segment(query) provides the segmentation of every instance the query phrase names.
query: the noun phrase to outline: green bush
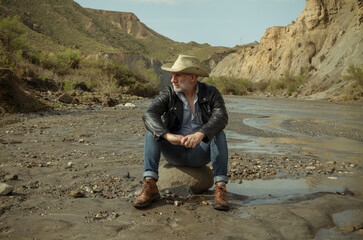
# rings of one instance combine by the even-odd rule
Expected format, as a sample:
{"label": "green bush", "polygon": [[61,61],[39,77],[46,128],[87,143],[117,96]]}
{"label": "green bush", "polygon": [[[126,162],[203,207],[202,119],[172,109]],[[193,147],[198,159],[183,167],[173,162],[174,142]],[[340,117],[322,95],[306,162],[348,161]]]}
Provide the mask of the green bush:
{"label": "green bush", "polygon": [[343,75],[343,79],[352,82],[344,88],[344,93],[343,98],[345,101],[349,101],[358,100],[363,97],[363,67],[356,66],[351,64],[347,70],[347,74]]}
{"label": "green bush", "polygon": [[72,69],[76,69],[79,68],[81,60],[82,60],[82,54],[78,51],[67,48],[65,51],[54,55],[49,55],[43,60],[43,67],[47,69],[52,70],[56,73],[60,75],[64,75],[69,74]]}
{"label": "green bush", "polygon": [[246,79],[237,78],[231,77],[227,77],[223,76],[221,77],[208,77],[202,81],[215,86],[216,86],[222,94],[242,95],[246,95],[250,93],[255,91],[255,87],[253,83],[250,80]]}
{"label": "green bush", "polygon": [[0,46],[0,67],[2,68],[6,68],[12,70],[15,68],[15,63],[9,59],[8,55],[4,52],[3,48],[1,48],[1,43]]}
{"label": "green bush", "polygon": [[19,17],[20,16],[15,16],[13,17],[7,17],[1,20],[0,23],[0,40],[4,48],[8,50],[10,52],[18,50],[23,50],[27,48],[29,44],[27,39],[27,35],[25,34],[24,25],[20,22]]}
{"label": "green bush", "polygon": [[76,83],[73,81],[67,80],[63,80],[63,85],[64,83],[63,88],[63,90],[66,91],[73,91],[75,88]]}
{"label": "green bush", "polygon": [[301,86],[306,82],[308,78],[308,74],[297,75],[299,76],[293,76],[290,72],[286,71],[283,76],[279,79],[274,81],[270,81],[267,86],[266,85],[265,91],[267,91],[275,93],[282,92],[286,91],[287,95],[291,96],[293,92],[297,92],[300,87]]}
{"label": "green bush", "polygon": [[363,86],[363,64],[361,67],[353,65],[350,65],[348,69],[347,70],[347,74],[343,76],[343,79],[346,80],[351,80],[355,81],[357,85]]}

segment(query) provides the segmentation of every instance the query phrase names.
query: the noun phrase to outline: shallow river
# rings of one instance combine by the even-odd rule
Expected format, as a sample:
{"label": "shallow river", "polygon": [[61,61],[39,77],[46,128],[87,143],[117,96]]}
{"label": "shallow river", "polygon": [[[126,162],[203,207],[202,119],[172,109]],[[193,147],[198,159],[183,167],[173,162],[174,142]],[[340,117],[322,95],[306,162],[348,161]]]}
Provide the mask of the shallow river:
{"label": "shallow river", "polygon": [[[322,161],[348,162],[360,165],[363,154],[363,143],[362,139],[363,123],[363,104],[337,104],[321,101],[304,101],[270,98],[248,98],[226,97],[226,104],[229,112],[235,112],[252,114],[257,117],[244,119],[243,123],[254,128],[269,132],[277,133],[278,137],[259,137],[240,134],[232,131],[226,131],[230,149],[240,149],[245,152],[264,153],[279,155],[289,154],[311,156]],[[259,180],[251,181],[245,181],[241,184],[231,182],[228,191],[247,196],[252,204],[277,202],[282,201],[291,195],[311,193],[325,191],[340,191],[349,184],[360,185],[362,178],[359,173],[354,175],[335,180],[323,179],[314,180],[308,179],[280,179],[268,181]]]}

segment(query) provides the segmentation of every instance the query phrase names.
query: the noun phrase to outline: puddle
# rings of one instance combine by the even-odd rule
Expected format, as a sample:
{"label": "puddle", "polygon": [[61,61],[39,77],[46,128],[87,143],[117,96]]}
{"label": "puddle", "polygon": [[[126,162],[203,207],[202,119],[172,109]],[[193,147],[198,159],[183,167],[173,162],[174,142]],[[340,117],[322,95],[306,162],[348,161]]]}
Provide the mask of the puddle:
{"label": "puddle", "polygon": [[231,149],[241,149],[246,152],[262,153],[266,153],[266,152],[278,155],[282,155],[284,153],[282,152],[281,151],[281,147],[279,143],[266,143],[260,144],[259,142],[263,141],[267,138],[239,134],[229,130],[225,130],[226,136],[228,140],[228,148]]}
{"label": "puddle", "polygon": [[243,123],[247,125],[261,130],[278,133],[297,137],[306,136],[306,135],[294,132],[284,129],[280,127],[280,124],[286,120],[287,118],[281,115],[273,115],[273,116],[265,118],[247,118],[243,120]]}
{"label": "puddle", "polygon": [[344,188],[338,184],[333,180],[316,183],[317,180],[312,178],[305,178],[303,179],[285,179],[263,180],[243,181],[241,184],[237,182],[232,182],[228,183],[227,188],[228,192],[232,193],[231,202],[233,202],[233,194],[245,196],[246,198],[242,204],[246,206],[261,204],[271,204],[292,202],[303,199],[307,195],[320,192],[343,192]]}
{"label": "puddle", "polygon": [[[323,160],[327,160],[360,162],[363,154],[363,145],[361,141],[354,140],[343,137],[327,136],[311,136],[301,133],[290,131],[280,126],[284,121],[288,121],[314,123],[334,122],[338,128],[336,131],[344,131],[346,128],[357,129],[357,135],[362,134],[358,130],[363,128],[363,105],[336,104],[325,102],[296,100],[240,98],[227,97],[227,107],[228,111],[259,115],[260,117],[243,119],[243,123],[251,127],[265,131],[283,134],[287,137],[278,138],[249,136],[240,134],[230,131],[226,131],[229,148],[234,149],[240,149],[246,152],[264,153],[280,155],[289,152],[296,155],[313,155]],[[355,134],[354,130],[351,134]]]}

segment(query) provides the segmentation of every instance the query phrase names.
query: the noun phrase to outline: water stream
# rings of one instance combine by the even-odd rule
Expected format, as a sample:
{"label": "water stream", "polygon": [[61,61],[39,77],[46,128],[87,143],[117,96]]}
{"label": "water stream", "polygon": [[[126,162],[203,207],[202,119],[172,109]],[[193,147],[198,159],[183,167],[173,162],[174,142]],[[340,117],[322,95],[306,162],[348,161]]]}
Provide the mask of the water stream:
{"label": "water stream", "polygon": [[[343,131],[340,136],[330,134],[329,123],[334,123],[335,131],[350,130],[359,137],[363,130],[363,106],[359,104],[337,104],[320,101],[303,101],[283,99],[231,97],[226,97],[226,104],[229,112],[243,113],[256,115],[256,117],[244,119],[244,124],[257,129],[282,135],[284,137],[259,137],[241,134],[227,130],[226,134],[230,149],[240,149],[245,152],[262,153],[281,155],[288,153],[313,156],[322,161],[331,161],[361,163],[363,154],[363,141],[345,136]],[[337,180],[307,178],[295,179],[286,179],[243,181],[242,183],[232,182],[228,184],[228,191],[235,194],[244,196],[243,205],[249,205],[269,203],[288,202],[291,197],[297,198],[298,196],[320,192],[336,192],[343,191],[347,182],[354,182],[358,176]],[[307,134],[303,131],[295,132],[282,127],[285,121],[292,121],[303,127],[305,123],[309,129],[309,123],[313,123],[317,126],[325,127],[327,129],[314,129],[327,134],[315,134],[311,128],[312,133]]]}
{"label": "water stream", "polygon": [[362,160],[363,152],[363,142],[345,137],[333,136],[313,136],[302,133],[295,132],[285,129],[281,126],[284,121],[292,121],[297,122],[301,125],[305,122],[323,123],[330,122],[339,123],[339,131],[350,128],[363,131],[363,105],[341,104],[335,104],[327,102],[303,101],[280,99],[271,99],[271,100],[251,98],[226,98],[228,111],[259,115],[260,117],[244,119],[243,123],[254,128],[275,133],[283,134],[285,137],[270,138],[251,136],[239,134],[231,131],[226,131],[227,138],[233,141],[229,144],[229,148],[239,148],[246,152],[255,152],[275,154],[282,154],[288,152],[306,154],[315,155],[324,160],[339,160],[344,159],[348,161],[358,162]]}

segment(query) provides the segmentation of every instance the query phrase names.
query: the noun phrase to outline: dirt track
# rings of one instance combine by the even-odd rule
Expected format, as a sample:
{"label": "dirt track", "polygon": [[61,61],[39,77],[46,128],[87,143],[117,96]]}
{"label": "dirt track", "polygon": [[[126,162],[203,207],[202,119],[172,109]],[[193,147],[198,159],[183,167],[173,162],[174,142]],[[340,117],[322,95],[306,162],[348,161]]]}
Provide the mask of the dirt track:
{"label": "dirt track", "polygon": [[[313,239],[323,239],[328,236],[332,239],[361,239],[363,222],[359,217],[356,223],[346,219],[338,222],[339,213],[363,214],[363,200],[360,192],[350,191],[335,193],[318,193],[295,196],[286,202],[272,205],[267,204],[247,206],[243,204],[247,197],[242,195],[228,194],[233,208],[228,212],[215,211],[209,203],[213,198],[212,192],[194,196],[183,202],[180,207],[163,200],[144,210],[134,209],[131,204],[134,193],[141,187],[144,129],[141,116],[149,102],[148,100],[138,100],[134,109],[124,107],[112,108],[80,105],[51,112],[29,114],[7,115],[1,117],[0,139],[1,143],[0,180],[15,187],[14,192],[9,196],[0,196],[1,205],[0,214],[0,237],[6,239],[195,239]],[[312,163],[314,158],[310,156],[300,157],[292,155],[277,156],[270,154],[245,153],[238,150],[230,150],[230,180],[249,179],[273,179],[283,176],[287,177],[330,176],[332,168],[331,163]],[[241,132],[253,136],[277,137],[282,135],[266,132],[243,125],[242,120],[252,115],[239,113],[230,113],[230,123],[226,130]],[[349,169],[354,175],[361,176],[361,167],[359,163]],[[243,175],[239,168],[242,164],[250,171]],[[78,193],[85,196],[77,199],[70,195]],[[257,161],[263,168],[254,168]],[[293,169],[298,162],[301,166]]]}

